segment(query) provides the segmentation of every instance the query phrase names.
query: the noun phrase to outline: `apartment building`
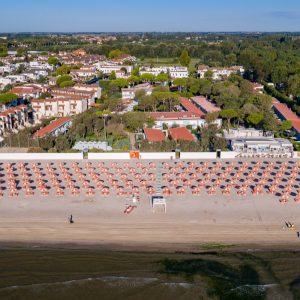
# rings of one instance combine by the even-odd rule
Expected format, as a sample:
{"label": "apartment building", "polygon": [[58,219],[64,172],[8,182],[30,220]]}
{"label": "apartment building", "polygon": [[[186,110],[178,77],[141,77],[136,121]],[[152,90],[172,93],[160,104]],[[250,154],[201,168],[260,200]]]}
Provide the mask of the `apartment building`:
{"label": "apartment building", "polygon": [[36,121],[38,121],[44,118],[55,117],[65,117],[74,115],[79,114],[85,111],[89,108],[89,100],[85,98],[72,96],[74,97],[59,98],[55,98],[37,99],[31,101],[32,107],[33,108]]}
{"label": "apartment building", "polygon": [[141,75],[146,74],[151,74],[155,76],[157,76],[162,73],[168,73],[172,79],[181,78],[186,78],[189,76],[188,69],[185,67],[171,66],[167,66],[153,67],[153,68],[146,66],[144,66],[140,68],[140,73]]}
{"label": "apartment building", "polygon": [[6,134],[4,133],[11,132],[16,132],[20,129],[22,129],[26,126],[30,126],[32,124],[33,120],[30,118],[29,111],[28,107],[25,105],[18,105],[18,106],[10,108],[5,110],[0,113],[0,136],[2,136]]}
{"label": "apartment building", "polygon": [[243,67],[241,66],[221,67],[211,67],[204,65],[199,65],[198,68],[197,72],[199,77],[201,78],[205,78],[205,76],[208,71],[212,72],[212,79],[215,80],[221,80],[228,77],[232,74],[238,74],[238,73],[242,75],[245,71]]}

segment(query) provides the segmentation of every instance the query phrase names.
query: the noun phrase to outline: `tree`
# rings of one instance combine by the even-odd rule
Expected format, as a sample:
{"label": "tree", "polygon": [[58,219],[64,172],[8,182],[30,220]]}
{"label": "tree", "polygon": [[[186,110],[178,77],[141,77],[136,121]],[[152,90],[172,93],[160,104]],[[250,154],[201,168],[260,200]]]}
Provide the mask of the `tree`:
{"label": "tree", "polygon": [[53,65],[54,65],[54,66],[59,64],[59,59],[56,57],[52,56],[48,58],[48,64]]}
{"label": "tree", "polygon": [[216,121],[219,115],[219,112],[214,112],[206,114],[205,119],[208,123],[212,123]]}
{"label": "tree", "polygon": [[141,112],[130,112],[123,115],[123,118],[125,126],[131,131],[139,131],[137,130],[143,128],[145,123],[146,123],[147,117],[145,113]]}
{"label": "tree", "polygon": [[146,91],[143,89],[138,89],[135,93],[135,99],[139,99],[143,98],[146,94]]}
{"label": "tree", "polygon": [[123,52],[121,50],[117,49],[110,51],[108,56],[110,59],[114,59],[119,57]]}
{"label": "tree", "polygon": [[228,123],[228,129],[230,126],[230,120],[237,117],[238,115],[237,111],[233,109],[225,109],[220,112],[220,116],[224,119],[227,119]]}
{"label": "tree", "polygon": [[288,80],[288,86],[287,90],[289,94],[290,94],[297,98],[300,98],[300,74],[298,74],[291,76]]}
{"label": "tree", "polygon": [[187,79],[185,78],[176,78],[173,82],[173,84],[178,86],[180,91],[182,91],[183,88],[184,90],[187,86]]}
{"label": "tree", "polygon": [[200,79],[199,82],[199,93],[202,95],[206,96],[206,97],[211,94],[212,90],[212,82],[210,80],[206,79]]}
{"label": "tree", "polygon": [[72,79],[72,76],[68,75],[63,75],[59,77],[58,78],[56,81],[56,85],[59,86],[64,82],[69,81],[73,80]]}
{"label": "tree", "polygon": [[280,127],[280,131],[285,132],[283,131],[290,130],[293,126],[291,121],[290,121],[284,120],[283,122],[282,120]]}
{"label": "tree", "polygon": [[19,98],[18,97],[16,94],[12,93],[3,93],[5,94],[0,94],[0,103],[5,104],[7,104]]}
{"label": "tree", "polygon": [[70,73],[70,72],[72,68],[72,66],[64,65],[56,69],[56,74],[58,75],[62,75]]}
{"label": "tree", "polygon": [[69,81],[65,81],[60,84],[59,86],[60,88],[71,87],[75,85],[76,83],[74,81],[70,80]]}
{"label": "tree", "polygon": [[116,80],[117,79],[116,76],[116,72],[115,71],[111,71],[109,78],[111,80]]}
{"label": "tree", "polygon": [[247,118],[247,120],[248,122],[256,127],[257,125],[261,123],[264,117],[261,113],[254,113],[250,114]]}
{"label": "tree", "polygon": [[165,82],[167,82],[169,79],[169,75],[165,73],[160,73],[162,74],[159,74],[156,76],[156,80],[162,83]]}
{"label": "tree", "polygon": [[140,78],[138,76],[132,75],[128,78],[128,82],[131,84],[135,84],[139,82],[140,80]]}
{"label": "tree", "polygon": [[6,84],[2,90],[2,93],[6,93],[10,91],[11,90],[13,86],[11,84],[7,84],[7,86]]}
{"label": "tree", "polygon": [[190,63],[191,59],[189,55],[187,50],[183,50],[179,58],[180,64],[183,66],[188,67]]}
{"label": "tree", "polygon": [[204,77],[205,79],[212,80],[213,78],[213,72],[210,70],[209,70],[205,72]]}
{"label": "tree", "polygon": [[119,79],[112,80],[110,84],[110,85],[114,85],[120,88],[124,88],[124,87],[128,86],[128,82],[127,80],[123,78],[119,78]]}
{"label": "tree", "polygon": [[155,80],[155,76],[153,74],[147,73],[145,73],[140,76],[141,81],[146,82],[154,82]]}

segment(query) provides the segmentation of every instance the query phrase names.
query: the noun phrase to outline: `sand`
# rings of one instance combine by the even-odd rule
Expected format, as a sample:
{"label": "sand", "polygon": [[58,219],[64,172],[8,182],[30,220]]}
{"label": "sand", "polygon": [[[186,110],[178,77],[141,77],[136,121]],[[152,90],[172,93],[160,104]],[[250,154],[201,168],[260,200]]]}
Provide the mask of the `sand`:
{"label": "sand", "polygon": [[[279,202],[279,194],[272,195],[265,191],[262,195],[253,196],[249,188],[245,197],[240,197],[233,191],[230,196],[224,196],[219,188],[216,195],[208,195],[207,190],[203,189],[200,195],[193,196],[189,190],[183,197],[174,194],[167,199],[167,213],[157,209],[154,213],[150,204],[150,196],[142,191],[136,209],[130,214],[123,214],[126,204],[132,204],[130,196],[118,197],[113,193],[107,198],[100,195],[97,189],[94,197],[86,197],[83,192],[77,197],[71,196],[67,190],[63,197],[57,197],[51,189],[49,196],[43,197],[36,191],[34,196],[26,198],[20,186],[19,195],[14,197],[9,197],[6,190],[0,201],[0,245],[11,244],[27,244],[37,247],[43,245],[56,245],[77,247],[84,246],[94,246],[105,247],[115,250],[171,250],[175,251],[188,250],[194,251],[199,250],[206,244],[216,243],[248,248],[281,247],[300,248],[300,241],[296,233],[300,228],[300,205],[291,199],[286,205]],[[289,221],[295,224],[295,229],[287,229],[284,221]],[[74,218],[75,224],[69,224],[68,218],[71,213]],[[298,187],[297,180],[292,189],[296,191]],[[94,168],[99,162],[93,162]],[[47,162],[42,162],[43,167]],[[295,163],[290,161],[291,166]],[[6,184],[4,180],[2,187]],[[5,174],[4,170],[0,171]]]}

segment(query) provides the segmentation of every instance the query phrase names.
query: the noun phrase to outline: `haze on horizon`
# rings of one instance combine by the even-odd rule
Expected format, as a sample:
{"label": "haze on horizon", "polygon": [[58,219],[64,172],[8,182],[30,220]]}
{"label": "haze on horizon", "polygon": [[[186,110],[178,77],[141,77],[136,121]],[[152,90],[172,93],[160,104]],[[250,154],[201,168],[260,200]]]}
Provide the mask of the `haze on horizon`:
{"label": "haze on horizon", "polygon": [[248,32],[258,32],[300,31],[300,0],[263,0],[242,1],[236,0],[217,0],[209,2],[200,0],[199,1],[189,0],[182,1],[178,0],[153,0],[147,3],[139,0],[115,0],[111,2],[104,2],[97,0],[82,1],[76,0],[68,0],[64,1],[58,0],[47,1],[25,0],[17,0],[0,4],[1,13],[0,24],[0,32],[144,32],[154,31],[159,32]]}

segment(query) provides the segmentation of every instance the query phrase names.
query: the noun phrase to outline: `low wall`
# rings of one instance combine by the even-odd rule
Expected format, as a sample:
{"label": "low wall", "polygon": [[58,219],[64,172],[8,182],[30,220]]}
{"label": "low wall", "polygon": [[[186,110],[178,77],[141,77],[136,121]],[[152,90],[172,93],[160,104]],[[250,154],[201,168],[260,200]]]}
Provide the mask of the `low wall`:
{"label": "low wall", "polygon": [[140,159],[149,159],[147,160],[156,159],[175,159],[175,155],[177,155],[173,152],[158,152],[152,153],[153,152],[149,153],[140,153]]}
{"label": "low wall", "polygon": [[183,159],[216,159],[216,152],[181,152],[180,154],[180,158]]}
{"label": "low wall", "polygon": [[83,158],[83,154],[81,153],[0,153],[0,161],[3,160],[12,160],[10,161],[17,160],[25,160],[23,161],[30,160],[82,160]]}
{"label": "low wall", "polygon": [[237,154],[238,153],[233,151],[230,151],[226,152],[221,152],[221,159],[232,159],[236,158]]}
{"label": "low wall", "polygon": [[88,153],[88,159],[93,160],[125,160],[130,159],[130,153]]}

